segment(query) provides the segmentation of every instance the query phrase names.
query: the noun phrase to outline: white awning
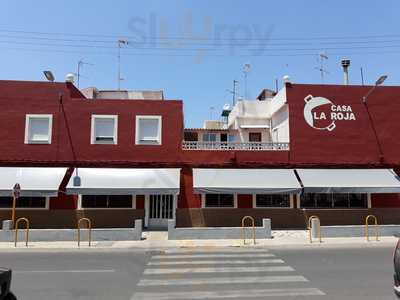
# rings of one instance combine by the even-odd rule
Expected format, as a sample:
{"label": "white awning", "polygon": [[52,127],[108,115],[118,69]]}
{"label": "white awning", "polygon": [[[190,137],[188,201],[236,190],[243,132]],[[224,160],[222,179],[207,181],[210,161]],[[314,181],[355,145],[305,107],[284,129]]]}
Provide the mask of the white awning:
{"label": "white awning", "polygon": [[400,193],[400,181],[398,175],[391,169],[297,169],[298,174],[303,185],[305,193]]}
{"label": "white awning", "polygon": [[295,175],[294,170],[290,169],[193,169],[193,183],[194,191],[198,193],[269,193],[267,194],[297,193],[301,191],[301,187]]}
{"label": "white awning", "polygon": [[20,196],[57,196],[59,188],[68,168],[34,167],[0,167],[0,196],[13,196],[13,188],[16,183],[20,184],[21,191]]}
{"label": "white awning", "polygon": [[[179,193],[180,185],[180,169],[144,169],[134,168],[128,169],[118,168],[77,168],[74,172],[67,186],[67,193],[72,194],[104,194],[111,195],[134,194],[175,194]],[[74,177],[78,174],[81,180],[80,186],[74,186]]]}
{"label": "white awning", "polygon": [[245,129],[266,129],[270,128],[270,126],[266,124],[261,124],[257,125],[240,125],[240,128]]}

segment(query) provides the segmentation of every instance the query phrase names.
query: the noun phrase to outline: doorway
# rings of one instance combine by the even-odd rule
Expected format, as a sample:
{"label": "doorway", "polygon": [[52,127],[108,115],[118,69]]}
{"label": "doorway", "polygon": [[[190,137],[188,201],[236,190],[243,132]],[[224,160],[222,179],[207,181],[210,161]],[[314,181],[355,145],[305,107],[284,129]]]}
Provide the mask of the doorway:
{"label": "doorway", "polygon": [[164,195],[156,194],[154,195],[147,195],[146,198],[145,225],[150,229],[159,229],[164,230],[168,228],[168,219],[175,219],[176,199],[175,195]]}

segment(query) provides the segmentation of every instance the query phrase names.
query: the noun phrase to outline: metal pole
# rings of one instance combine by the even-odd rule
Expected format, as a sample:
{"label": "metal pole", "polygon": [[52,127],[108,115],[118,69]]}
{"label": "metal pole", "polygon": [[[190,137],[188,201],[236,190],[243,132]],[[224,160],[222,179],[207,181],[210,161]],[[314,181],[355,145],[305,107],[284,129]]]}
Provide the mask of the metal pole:
{"label": "metal pole", "polygon": [[12,214],[12,225],[15,229],[15,224],[16,208],[16,197],[17,196],[13,195],[13,199]]}
{"label": "metal pole", "polygon": [[361,78],[361,82],[363,86],[364,84],[364,78],[363,69],[361,66],[360,70]]}
{"label": "metal pole", "polygon": [[120,55],[121,47],[121,43],[122,42],[118,41],[118,90],[120,90],[121,72],[120,69]]}

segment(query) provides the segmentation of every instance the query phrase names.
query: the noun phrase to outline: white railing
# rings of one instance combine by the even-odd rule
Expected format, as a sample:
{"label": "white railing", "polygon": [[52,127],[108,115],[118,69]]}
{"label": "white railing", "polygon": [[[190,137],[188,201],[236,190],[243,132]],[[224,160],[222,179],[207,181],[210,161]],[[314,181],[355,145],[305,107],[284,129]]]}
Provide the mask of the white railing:
{"label": "white railing", "polygon": [[255,151],[276,150],[289,150],[289,143],[276,143],[254,142],[241,142],[237,143],[221,142],[202,142],[182,141],[182,150],[218,150],[222,151],[231,150],[242,150]]}

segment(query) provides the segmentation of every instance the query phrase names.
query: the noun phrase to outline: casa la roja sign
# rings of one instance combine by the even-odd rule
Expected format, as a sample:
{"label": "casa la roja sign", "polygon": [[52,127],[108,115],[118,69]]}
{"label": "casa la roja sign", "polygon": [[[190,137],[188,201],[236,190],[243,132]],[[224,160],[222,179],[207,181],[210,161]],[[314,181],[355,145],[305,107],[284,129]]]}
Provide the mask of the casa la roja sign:
{"label": "casa la roja sign", "polygon": [[304,98],[305,102],[304,111],[303,111],[305,120],[307,124],[313,128],[318,130],[322,130],[333,131],[336,127],[336,122],[349,121],[356,121],[356,116],[351,106],[349,105],[336,105],[330,100],[324,97],[316,97],[309,95]]}

